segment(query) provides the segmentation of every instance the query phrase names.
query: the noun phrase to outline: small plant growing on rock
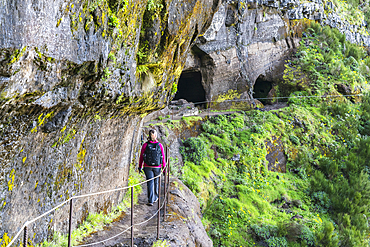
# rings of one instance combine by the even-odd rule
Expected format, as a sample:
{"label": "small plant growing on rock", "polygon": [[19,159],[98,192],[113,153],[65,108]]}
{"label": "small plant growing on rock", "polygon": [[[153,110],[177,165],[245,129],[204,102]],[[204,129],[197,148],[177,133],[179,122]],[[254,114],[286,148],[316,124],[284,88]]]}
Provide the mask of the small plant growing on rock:
{"label": "small plant growing on rock", "polygon": [[166,240],[159,240],[155,242],[154,242],[152,247],[168,247],[170,246],[167,242]]}

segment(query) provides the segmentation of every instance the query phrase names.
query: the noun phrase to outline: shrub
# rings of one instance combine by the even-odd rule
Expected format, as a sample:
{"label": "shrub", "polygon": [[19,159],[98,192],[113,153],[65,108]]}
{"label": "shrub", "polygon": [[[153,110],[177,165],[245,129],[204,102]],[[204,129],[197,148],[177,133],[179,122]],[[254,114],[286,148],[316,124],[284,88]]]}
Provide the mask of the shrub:
{"label": "shrub", "polygon": [[231,122],[231,123],[235,128],[239,129],[243,128],[245,124],[244,123],[244,119],[243,115],[237,114],[233,114],[233,117],[230,122]]}
{"label": "shrub", "polygon": [[272,237],[268,239],[267,238],[266,242],[269,247],[287,247],[288,245],[288,243],[285,237]]}
{"label": "shrub", "polygon": [[278,229],[277,226],[269,225],[264,225],[260,226],[256,224],[255,224],[251,226],[252,229],[257,238],[257,239],[262,240],[266,240],[272,237],[276,234]]}
{"label": "shrub", "polygon": [[225,115],[217,115],[219,116],[215,117],[215,122],[220,128],[226,132],[234,132],[235,128],[234,127],[230,122],[227,116]]}
{"label": "shrub", "polygon": [[320,167],[322,171],[323,171],[327,178],[331,179],[337,175],[338,171],[338,164],[337,162],[325,157],[321,159],[320,160]]}
{"label": "shrub", "polygon": [[360,120],[361,123],[360,128],[360,133],[363,135],[370,135],[370,97],[368,93],[363,99],[363,102],[361,106],[362,110],[362,112]]}
{"label": "shrub", "polygon": [[[341,246],[352,247],[365,247],[369,246],[367,242],[364,241],[364,237],[362,233],[355,228],[353,227],[347,227],[343,229],[343,233],[341,237]],[[333,246],[338,246],[336,245],[326,245],[330,247]],[[337,243],[340,241],[336,240],[336,244]]]}
{"label": "shrub", "polygon": [[296,145],[299,145],[300,143],[300,141],[298,137],[294,135],[290,135],[289,138],[292,143]]}
{"label": "shrub", "polygon": [[259,125],[255,124],[257,125],[253,125],[251,128],[251,130],[253,133],[262,134],[264,133],[264,129],[263,126]]}
{"label": "shrub", "polygon": [[185,161],[189,161],[193,162],[198,165],[201,163],[203,159],[207,157],[207,149],[206,145],[201,138],[197,137],[190,137],[183,142],[184,146],[180,147],[180,152],[184,158]]}
{"label": "shrub", "polygon": [[327,213],[327,212],[331,205],[331,202],[329,197],[327,193],[323,191],[317,191],[319,192],[314,192],[311,197],[312,197],[312,199],[315,204],[315,208],[318,212],[323,213]]}
{"label": "shrub", "polygon": [[315,236],[314,234],[308,227],[304,226],[303,227],[301,231],[301,234],[299,238],[300,238],[302,243],[307,244],[305,245],[312,247],[310,246],[315,246]]}
{"label": "shrub", "polygon": [[[339,242],[338,238],[335,236],[334,231],[334,227],[332,223],[327,221],[326,220],[323,224],[323,227],[321,231],[317,233],[317,240],[316,244],[319,246],[334,247],[338,246],[338,242]],[[349,245],[345,245],[343,246],[347,246]]]}
{"label": "shrub", "polygon": [[351,56],[358,61],[361,60],[364,55],[365,55],[363,50],[359,47],[356,45],[349,42],[345,42],[346,47],[345,56],[349,58]]}
{"label": "shrub", "polygon": [[212,135],[216,135],[218,134],[220,130],[219,129],[215,124],[208,121],[203,123],[202,122],[202,126],[201,124],[203,130],[207,133],[214,134]]}

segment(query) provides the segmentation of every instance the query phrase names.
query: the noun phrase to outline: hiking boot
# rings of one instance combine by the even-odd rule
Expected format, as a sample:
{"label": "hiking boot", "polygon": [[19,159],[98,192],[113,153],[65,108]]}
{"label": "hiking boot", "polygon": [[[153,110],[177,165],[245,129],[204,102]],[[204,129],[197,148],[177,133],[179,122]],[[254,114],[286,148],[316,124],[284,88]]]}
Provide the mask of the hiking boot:
{"label": "hiking boot", "polygon": [[157,198],[153,203],[157,202],[158,200],[158,196]]}
{"label": "hiking boot", "polygon": [[153,206],[153,203],[148,203],[145,205],[152,206]]}

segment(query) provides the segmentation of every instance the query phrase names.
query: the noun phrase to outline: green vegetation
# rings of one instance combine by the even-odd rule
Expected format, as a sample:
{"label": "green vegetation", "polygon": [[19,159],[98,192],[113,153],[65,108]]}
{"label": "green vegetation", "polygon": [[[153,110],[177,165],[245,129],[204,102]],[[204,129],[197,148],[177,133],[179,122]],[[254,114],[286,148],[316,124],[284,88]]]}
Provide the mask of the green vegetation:
{"label": "green vegetation", "polygon": [[[370,95],[343,98],[342,94],[356,94],[368,91],[369,63],[363,48],[348,43],[340,33],[327,27],[322,28],[314,24],[307,31],[307,37],[302,39],[301,45],[293,59],[287,62],[284,81],[280,88],[282,94],[290,95],[287,107],[270,111],[253,111],[210,117],[202,123],[202,132],[199,136],[185,140],[181,151],[185,163],[180,177],[199,199],[203,216],[202,221],[216,246],[369,246],[369,231],[368,220],[370,216],[368,206],[370,202],[370,168],[367,161],[370,157]],[[266,159],[267,154],[273,154],[277,150],[283,151],[286,157],[286,165],[275,159]],[[334,94],[338,97],[320,97]],[[319,96],[300,98],[296,96]],[[286,173],[276,172],[286,169]],[[267,168],[275,167],[273,171]]]}
{"label": "green vegetation", "polygon": [[16,49],[12,55],[11,54],[10,60],[8,64],[10,65],[13,64],[19,60],[23,55],[27,48],[27,46],[23,47],[21,50],[17,49]]}
{"label": "green vegetation", "polygon": [[155,243],[153,243],[152,247],[168,247],[170,246],[167,242],[166,240],[160,240],[156,241]]}
{"label": "green vegetation", "polygon": [[148,75],[149,71],[149,69],[147,65],[143,64],[139,65],[138,64],[136,70],[136,74],[139,78],[140,77],[144,74]]}
{"label": "green vegetation", "polygon": [[202,119],[201,117],[197,116],[185,116],[180,119],[182,120],[189,126],[190,124],[190,126],[194,124],[194,122],[196,122]]}
{"label": "green vegetation", "polygon": [[164,6],[161,0],[148,0],[146,9],[152,14],[152,18],[154,19],[159,17],[162,10]]}
{"label": "green vegetation", "polygon": [[216,100],[215,101],[219,103],[222,102],[229,100],[232,100],[240,98],[240,94],[235,90],[230,89],[229,91],[228,89],[228,92],[224,94],[218,95]]}
{"label": "green vegetation", "polygon": [[[163,15],[161,13],[164,7],[162,0],[149,0],[146,6],[143,18],[143,23],[142,28],[140,32],[141,36],[140,37],[140,46],[137,53],[137,61],[139,65],[150,63],[157,62],[159,50],[156,49],[159,47],[151,47],[156,44],[150,44],[150,42],[146,36],[147,29],[152,28],[154,25],[155,21],[165,21]],[[158,36],[162,34],[156,32],[153,36]]]}
{"label": "green vegetation", "polygon": [[[366,56],[366,52],[364,48],[352,44],[345,40],[345,35],[340,33],[337,29],[332,29],[327,26],[323,28],[318,24],[313,23],[306,31],[307,37],[303,38],[296,54],[292,59],[287,61],[286,66],[283,85],[279,88],[282,94],[293,91],[299,90],[302,92],[296,92],[295,95],[316,95],[323,96],[328,94],[333,95],[338,95],[338,92],[342,94],[356,94],[360,92],[364,89],[369,89],[368,84],[370,77],[369,69],[370,63],[370,57]],[[307,99],[310,103],[314,103],[314,99]],[[301,101],[301,99],[293,99],[291,100]]]}
{"label": "green vegetation", "polygon": [[0,238],[1,247],[6,247],[12,240],[12,238],[9,238],[8,234],[5,232],[2,237],[3,238]]}
{"label": "green vegetation", "polygon": [[[343,246],[365,246],[365,240],[368,233],[367,218],[369,214],[367,207],[370,199],[368,168],[366,161],[370,156],[366,148],[370,141],[365,132],[369,134],[367,126],[369,119],[370,99],[368,96],[360,106],[347,101],[325,102],[316,107],[292,104],[286,108],[275,111],[265,112],[254,111],[243,114],[222,115],[211,118],[202,125],[204,132],[199,137],[186,139],[181,153],[184,157],[185,165],[182,170],[182,180],[199,197],[204,215],[203,221],[216,246],[253,246],[253,243],[263,242],[269,246],[337,246],[339,239]],[[293,171],[286,174],[268,171],[266,156],[269,150],[266,144],[267,140],[277,143],[275,139],[280,139],[288,160],[287,169]],[[236,155],[240,155],[240,159],[231,161]],[[284,204],[291,205],[287,210]],[[295,215],[303,216],[294,219]]]}
{"label": "green vegetation", "polygon": [[[368,24],[367,30],[365,30],[365,28],[361,26],[364,20],[369,24],[370,19],[370,1],[368,0],[349,0],[347,1],[335,0],[333,1],[335,8],[335,12],[337,12],[342,20],[347,20],[350,24],[354,25],[358,25],[361,29],[359,30],[361,34],[369,35],[368,32],[370,27]],[[329,12],[333,11],[329,9],[328,12]]]}

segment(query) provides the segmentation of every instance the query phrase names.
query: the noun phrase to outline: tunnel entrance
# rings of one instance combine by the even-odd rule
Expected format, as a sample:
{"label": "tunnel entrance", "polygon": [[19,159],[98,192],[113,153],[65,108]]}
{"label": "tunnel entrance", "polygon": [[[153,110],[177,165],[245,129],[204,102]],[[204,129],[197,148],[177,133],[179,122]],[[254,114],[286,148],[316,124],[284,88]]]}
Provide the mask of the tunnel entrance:
{"label": "tunnel entrance", "polygon": [[[185,72],[181,74],[178,84],[178,88],[174,100],[183,99],[187,100],[189,102],[193,102],[195,106],[203,106],[205,105],[204,101],[206,101],[205,92],[205,91],[201,82],[201,73],[199,72]],[[202,102],[203,103],[198,103],[198,102]]]}
{"label": "tunnel entrance", "polygon": [[272,82],[266,80],[259,76],[256,81],[254,85],[254,98],[259,100],[261,103],[265,104],[269,101],[265,98],[267,98],[269,93],[272,88]]}

